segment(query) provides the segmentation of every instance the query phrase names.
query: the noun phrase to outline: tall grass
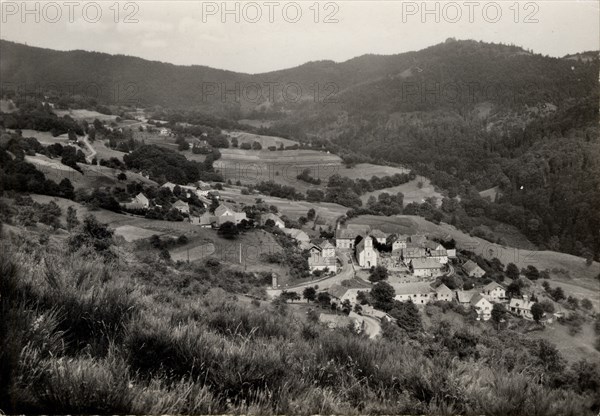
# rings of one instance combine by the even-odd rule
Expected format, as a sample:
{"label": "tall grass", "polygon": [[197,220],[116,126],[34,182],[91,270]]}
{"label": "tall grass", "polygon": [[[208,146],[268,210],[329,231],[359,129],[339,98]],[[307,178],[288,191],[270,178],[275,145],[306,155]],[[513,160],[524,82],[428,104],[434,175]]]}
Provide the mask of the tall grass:
{"label": "tall grass", "polygon": [[96,257],[65,256],[61,247],[32,248],[17,241],[0,255],[0,410],[12,413],[257,414],[400,414],[583,415],[595,412],[593,391],[554,387],[544,375],[535,343],[512,343],[481,336],[477,355],[460,357],[441,340],[398,337],[374,341],[345,330],[331,331],[265,303],[259,307],[243,304],[223,290],[210,290],[194,299],[153,279],[135,279],[137,264],[120,267]]}

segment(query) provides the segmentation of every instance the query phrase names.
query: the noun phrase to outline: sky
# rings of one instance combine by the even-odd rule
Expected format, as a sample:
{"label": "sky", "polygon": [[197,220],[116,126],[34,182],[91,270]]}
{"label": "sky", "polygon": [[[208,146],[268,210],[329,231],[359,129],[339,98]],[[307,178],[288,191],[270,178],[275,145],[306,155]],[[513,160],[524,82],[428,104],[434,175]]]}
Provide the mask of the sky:
{"label": "sky", "polygon": [[94,2],[64,1],[29,2],[0,0],[0,38],[30,45],[60,50],[78,49],[134,56],[181,65],[201,65],[247,73],[260,73],[297,66],[310,61],[329,60],[340,62],[365,54],[394,54],[421,49],[442,42],[451,37],[517,45],[534,52],[557,57],[584,51],[600,49],[600,13],[598,0],[540,1],[405,1],[401,0],[379,1],[234,1],[99,1]]}

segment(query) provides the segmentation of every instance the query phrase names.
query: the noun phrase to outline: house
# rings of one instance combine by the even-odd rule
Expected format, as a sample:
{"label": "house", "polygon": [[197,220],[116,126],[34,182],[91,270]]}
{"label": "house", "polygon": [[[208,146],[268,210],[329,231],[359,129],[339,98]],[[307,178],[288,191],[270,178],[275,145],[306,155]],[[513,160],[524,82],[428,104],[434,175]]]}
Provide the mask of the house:
{"label": "house", "polygon": [[280,228],[284,233],[294,239],[298,242],[301,249],[308,249],[311,247],[310,242],[310,237],[303,231],[298,229],[288,228]]}
{"label": "house", "polygon": [[435,289],[435,299],[438,301],[445,301],[450,302],[453,300],[454,296],[454,292],[450,289],[444,284],[442,283],[441,285],[436,288]]}
{"label": "house", "polygon": [[189,204],[186,202],[179,200],[178,200],[171,206],[174,208],[180,212],[180,213],[189,215],[190,210],[189,208]]}
{"label": "house", "polygon": [[336,243],[336,247],[344,249],[353,249],[354,247],[355,240],[358,235],[355,230],[344,228],[340,228],[336,230],[336,238],[335,236]]}
{"label": "house", "polygon": [[124,204],[125,207],[129,209],[145,209],[149,208],[150,204],[150,200],[142,193],[139,193],[133,198],[131,202],[127,203]]}
{"label": "house", "polygon": [[486,321],[490,319],[491,315],[492,308],[492,304],[484,297],[480,294],[475,294],[471,299],[469,303],[474,309],[478,315],[478,320],[482,319],[482,320]]}
{"label": "house", "polygon": [[417,282],[418,283],[413,283],[391,284],[395,291],[395,299],[399,301],[407,301],[411,300],[414,304],[425,304],[435,300],[435,292],[429,283]]}
{"label": "house", "polygon": [[362,314],[367,316],[371,316],[377,318],[381,321],[385,321],[390,322],[394,320],[390,315],[384,312],[374,308],[372,306],[368,305],[362,305]]}
{"label": "house", "polygon": [[414,236],[410,236],[410,242],[416,245],[416,246],[420,246],[423,247],[423,246],[427,240],[427,237],[423,235],[412,235]]}
{"label": "house", "polygon": [[341,328],[346,328],[350,326],[350,325],[354,323],[352,319],[345,315],[329,314],[321,313],[319,316],[319,322],[325,325],[330,329]]}
{"label": "house", "polygon": [[440,245],[441,248],[434,250],[429,250],[428,254],[430,258],[435,260],[442,264],[447,264],[448,262],[448,254],[446,249],[441,246]]}
{"label": "house", "polygon": [[219,226],[227,222],[231,222],[235,224],[239,224],[243,220],[247,220],[246,213],[244,212],[239,213],[229,206],[225,204],[221,204],[214,210],[215,217],[215,221]]}
{"label": "house", "polygon": [[402,250],[406,248],[407,248],[407,244],[408,236],[402,235],[392,235],[388,240],[388,244],[392,243],[391,244],[392,248],[392,255],[395,256],[399,256],[402,254]]}
{"label": "house", "polygon": [[447,252],[448,258],[452,259],[456,258],[456,249],[447,249]]}
{"label": "house", "polygon": [[413,246],[415,245],[409,244],[408,244],[406,248],[402,250],[402,258],[407,265],[412,259],[421,259],[426,257],[426,251],[424,248]]}
{"label": "house", "polygon": [[169,134],[169,130],[166,128],[163,127],[159,129],[159,135],[164,136],[170,135]]}
{"label": "house", "polygon": [[268,213],[268,214],[263,215],[262,214],[260,223],[264,226],[268,220],[272,220],[275,224],[275,226],[279,228],[283,228],[285,227],[285,223],[281,219],[280,217],[272,213]]}
{"label": "house", "polygon": [[462,267],[464,271],[469,277],[473,277],[480,278],[484,275],[485,275],[485,271],[479,267],[476,263],[471,260],[469,260],[463,264]]}
{"label": "house", "polygon": [[492,282],[483,287],[481,293],[485,298],[491,302],[498,302],[506,300],[506,291],[501,285],[496,282]]}
{"label": "house", "polygon": [[474,296],[478,293],[477,292],[473,290],[463,291],[465,290],[456,290],[456,295],[458,303],[462,306],[466,306],[470,305],[471,300],[473,296]]}
{"label": "house", "polygon": [[511,298],[509,305],[509,311],[527,319],[533,319],[533,316],[531,312],[531,309],[534,303],[530,301],[516,298]]}
{"label": "house", "polygon": [[199,217],[194,216],[190,216],[190,221],[193,225],[197,225],[203,228],[210,228],[215,218],[207,212],[206,212]]}
{"label": "house", "polygon": [[358,303],[357,297],[359,292],[370,292],[371,288],[348,288],[337,284],[333,284],[327,291],[332,297],[340,303],[342,303],[347,300],[352,304]]}
{"label": "house", "polygon": [[368,234],[372,237],[380,244],[385,245],[387,242],[387,237],[388,235],[382,231],[378,229],[374,229]]}
{"label": "house", "polygon": [[337,262],[333,245],[327,241],[319,245],[313,245],[310,249],[310,256],[308,260],[309,269],[311,272],[318,271],[327,271],[335,273],[337,272]]}
{"label": "house", "polygon": [[200,180],[196,182],[197,189],[204,191],[210,191],[212,188],[210,184]]}
{"label": "house", "polygon": [[413,275],[421,277],[429,277],[436,276],[442,273],[444,265],[434,259],[430,258],[415,258],[410,260],[409,265],[412,271]]}
{"label": "house", "polygon": [[359,266],[363,268],[369,268],[377,266],[377,262],[378,256],[377,252],[373,246],[373,239],[368,236],[361,240],[356,246],[356,256]]}

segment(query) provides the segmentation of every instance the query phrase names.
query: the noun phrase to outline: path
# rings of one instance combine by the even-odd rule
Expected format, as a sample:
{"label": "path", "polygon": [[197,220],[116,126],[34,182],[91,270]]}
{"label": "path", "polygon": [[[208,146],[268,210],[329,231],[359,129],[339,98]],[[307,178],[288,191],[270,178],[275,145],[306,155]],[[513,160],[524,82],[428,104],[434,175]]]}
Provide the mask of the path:
{"label": "path", "polygon": [[362,315],[364,323],[364,332],[368,335],[370,339],[374,339],[379,336],[382,332],[380,322],[378,319],[368,316]]}
{"label": "path", "polygon": [[89,136],[85,135],[83,139],[83,141],[90,153],[90,154],[86,156],[86,163],[91,164],[97,153],[89,141]]}

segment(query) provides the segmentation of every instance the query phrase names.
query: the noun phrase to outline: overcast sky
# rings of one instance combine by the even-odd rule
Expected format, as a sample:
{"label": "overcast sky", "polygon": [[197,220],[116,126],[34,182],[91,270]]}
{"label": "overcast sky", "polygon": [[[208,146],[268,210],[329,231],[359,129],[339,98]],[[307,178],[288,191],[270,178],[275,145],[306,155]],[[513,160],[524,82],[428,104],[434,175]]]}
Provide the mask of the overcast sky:
{"label": "overcast sky", "polygon": [[319,2],[315,8],[315,1],[256,1],[244,6],[243,2],[227,2],[226,9],[233,11],[226,15],[222,2],[182,1],[150,1],[120,2],[116,8],[113,1],[90,4],[79,2],[73,7],[62,1],[46,3],[28,2],[29,14],[22,8],[22,2],[1,0],[0,38],[52,49],[67,50],[79,49],[135,56],[177,64],[196,64],[243,72],[256,73],[292,67],[310,61],[328,59],[340,62],[366,53],[393,54],[420,49],[442,42],[449,37],[515,44],[538,53],[554,56],[599,49],[600,23],[598,1],[563,1],[519,2],[509,1],[487,2],[427,2],[425,8],[422,1],[353,1]]}

